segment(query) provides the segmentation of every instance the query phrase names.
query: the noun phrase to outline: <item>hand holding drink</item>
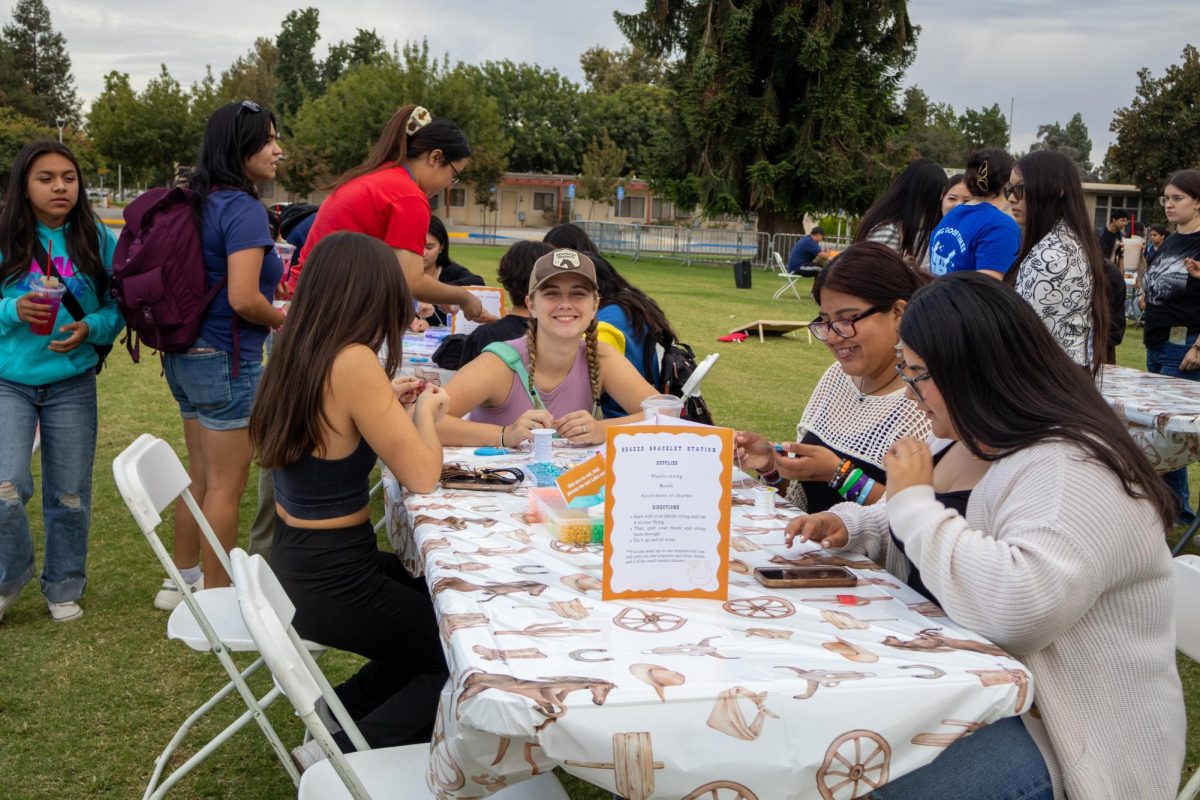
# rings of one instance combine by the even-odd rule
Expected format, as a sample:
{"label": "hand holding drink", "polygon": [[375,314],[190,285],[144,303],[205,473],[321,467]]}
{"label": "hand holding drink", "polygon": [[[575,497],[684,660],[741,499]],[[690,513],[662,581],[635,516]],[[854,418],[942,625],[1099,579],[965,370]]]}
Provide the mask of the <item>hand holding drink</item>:
{"label": "hand holding drink", "polygon": [[32,291],[18,301],[18,316],[29,323],[31,334],[41,336],[48,336],[52,334],[62,299],[67,287],[53,276],[40,276],[33,279]]}

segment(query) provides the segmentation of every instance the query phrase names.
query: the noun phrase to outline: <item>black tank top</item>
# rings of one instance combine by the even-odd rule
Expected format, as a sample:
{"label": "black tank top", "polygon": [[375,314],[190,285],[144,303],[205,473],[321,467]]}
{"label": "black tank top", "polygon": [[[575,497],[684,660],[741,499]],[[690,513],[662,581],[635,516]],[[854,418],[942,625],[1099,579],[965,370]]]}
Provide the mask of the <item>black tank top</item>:
{"label": "black tank top", "polygon": [[[935,499],[942,503],[945,507],[953,510],[965,518],[971,490],[967,489],[949,492],[935,493]],[[908,558],[909,572],[907,580],[908,585],[934,603],[938,603],[937,599],[922,581],[919,570],[912,561]],[[895,547],[907,558],[903,542],[889,529],[889,535]],[[933,459],[935,466],[951,448],[947,448],[934,455]]]}
{"label": "black tank top", "polygon": [[364,437],[352,453],[340,459],[322,459],[308,454],[282,469],[273,470],[275,500],[293,517],[306,520],[330,519],[355,513],[369,504],[369,476],[378,458]]}

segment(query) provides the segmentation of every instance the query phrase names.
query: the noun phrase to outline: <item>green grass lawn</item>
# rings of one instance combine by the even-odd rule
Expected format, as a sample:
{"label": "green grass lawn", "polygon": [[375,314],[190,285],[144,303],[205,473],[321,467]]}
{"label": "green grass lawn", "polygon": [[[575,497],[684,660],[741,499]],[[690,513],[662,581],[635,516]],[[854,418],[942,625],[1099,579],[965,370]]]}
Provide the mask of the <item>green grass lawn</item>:
{"label": "green grass lawn", "polygon": [[[166,615],[150,605],[163,576],[115,490],[111,472],[112,458],[144,431],[165,438],[182,454],[181,425],[156,357],[147,352],[136,366],[118,348],[100,379],[100,430],[96,462],[88,587],[82,621],[54,625],[34,582],[0,624],[0,799],[67,798],[127,798],[140,796],[157,754],[181,720],[225,681],[215,660],[164,638]],[[761,318],[810,320],[816,307],[807,297],[808,280],[801,281],[805,302],[770,299],[780,278],[756,270],[752,290],[735,290],[729,266],[684,266],[668,260],[634,261],[619,257],[612,260],[619,270],[660,302],[683,340],[693,345],[699,357],[718,351],[722,357],[703,386],[717,423],[761,432],[775,439],[789,437],[814,384],[832,359],[822,344],[788,336],[728,345],[714,341],[735,325]],[[253,724],[230,741],[170,794],[178,798],[282,798],[292,794],[291,785]],[[493,282],[501,248],[454,245],[454,258]],[[303,728],[283,700],[269,714],[286,742],[298,742]],[[1200,670],[1186,658],[1180,662],[1191,720],[1200,708]],[[329,653],[321,664],[335,684],[353,672],[361,660],[345,653]],[[1119,352],[1120,364],[1145,368],[1139,332],[1132,331]],[[573,798],[609,798],[608,794],[568,776],[564,779]],[[1200,757],[1200,741],[1189,731],[1187,770],[1194,770]],[[255,475],[242,507],[243,530],[253,517]],[[40,530],[40,491],[28,506],[35,530]],[[221,726],[209,723],[197,728],[196,739],[208,737]],[[169,519],[162,528],[169,542]]]}

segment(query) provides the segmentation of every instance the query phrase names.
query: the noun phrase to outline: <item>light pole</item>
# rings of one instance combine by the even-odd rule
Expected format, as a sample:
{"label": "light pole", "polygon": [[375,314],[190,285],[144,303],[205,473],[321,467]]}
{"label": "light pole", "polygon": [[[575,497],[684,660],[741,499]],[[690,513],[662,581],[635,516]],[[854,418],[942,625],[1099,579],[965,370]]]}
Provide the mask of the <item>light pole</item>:
{"label": "light pole", "polygon": [[67,121],[64,117],[57,117],[56,122],[58,130],[58,139],[59,143],[63,143],[63,131]]}

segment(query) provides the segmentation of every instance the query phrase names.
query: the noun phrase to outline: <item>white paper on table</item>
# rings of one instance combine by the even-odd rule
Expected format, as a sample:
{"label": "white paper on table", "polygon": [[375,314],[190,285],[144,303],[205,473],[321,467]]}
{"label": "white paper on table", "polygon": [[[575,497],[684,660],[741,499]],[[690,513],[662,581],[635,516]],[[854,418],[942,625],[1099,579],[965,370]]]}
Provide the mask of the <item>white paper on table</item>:
{"label": "white paper on table", "polygon": [[[475,294],[480,300],[485,311],[498,318],[503,316],[503,292],[500,288],[490,287],[469,286],[462,287]],[[451,323],[451,331],[456,334],[468,334],[480,325],[468,320],[461,310],[455,313]]]}

